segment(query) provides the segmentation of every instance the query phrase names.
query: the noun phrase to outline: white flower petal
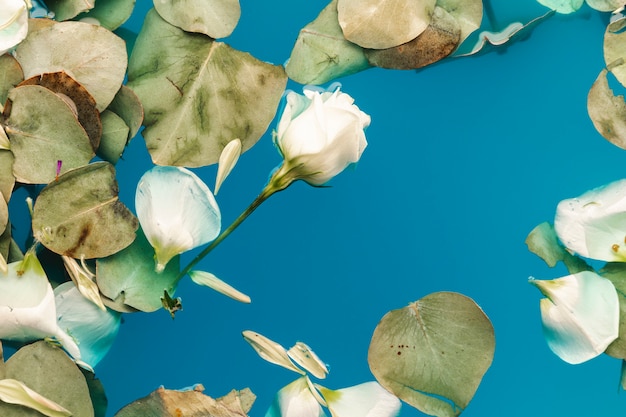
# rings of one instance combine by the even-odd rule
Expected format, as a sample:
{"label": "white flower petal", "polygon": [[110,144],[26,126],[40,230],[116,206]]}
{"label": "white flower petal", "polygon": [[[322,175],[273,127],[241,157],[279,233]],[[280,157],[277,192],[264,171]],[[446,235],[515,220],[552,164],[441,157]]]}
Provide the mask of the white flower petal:
{"label": "white flower petal", "polygon": [[309,346],[302,342],[298,342],[286,352],[290,358],[307,371],[319,379],[324,379],[329,372],[325,363],[311,350]]}
{"label": "white flower petal", "polygon": [[242,148],[242,144],[241,139],[237,138],[230,141],[223,149],[218,162],[218,169],[216,177],[215,192],[214,194],[217,195],[222,183],[230,173],[236,164],[241,154]]}
{"label": "white flower petal", "polygon": [[604,352],[608,345],[618,337],[619,325],[619,302],[617,292],[613,284],[608,280],[589,270],[557,279],[544,281],[533,280],[529,282],[538,287],[547,298],[541,300],[540,304],[544,335],[551,350],[567,363],[576,364],[584,362]]}
{"label": "white flower petal", "polygon": [[376,382],[372,381],[354,386],[337,390],[330,390],[324,387],[318,386],[327,403],[333,417],[393,417],[398,415],[401,407],[401,402],[397,397],[386,390]]}
{"label": "white flower petal", "polygon": [[277,394],[275,400],[270,408],[264,417],[319,417],[326,416],[322,408],[310,390],[309,384],[306,377],[301,377],[291,383],[280,390]]}
{"label": "white flower petal", "polygon": [[27,5],[24,0],[0,0],[0,30],[0,56],[12,49],[27,37],[28,29],[28,19],[29,15]]}
{"label": "white flower petal", "polygon": [[211,191],[195,174],[185,168],[168,166],[156,166],[144,174],[138,185],[135,200],[137,216],[148,241],[154,247],[157,261],[157,271],[162,271],[169,260],[176,255],[214,240],[218,236],[221,226],[221,216],[219,208]]}
{"label": "white flower petal", "polygon": [[250,297],[243,293],[216,277],[215,275],[208,272],[195,270],[196,271],[189,271],[189,275],[196,284],[209,287],[231,298],[244,303],[250,303],[251,301]]}
{"label": "white flower petal", "polygon": [[606,261],[626,261],[626,178],[589,191],[579,197],[561,201],[558,206],[554,224],[555,231],[563,244],[570,250],[580,255],[588,258]]}
{"label": "white flower petal", "polygon": [[273,363],[300,374],[304,376],[305,372],[293,364],[289,357],[285,348],[281,345],[258,333],[246,329],[242,334],[244,338],[255,350],[259,355],[262,358],[269,362]]}
{"label": "white flower petal", "polygon": [[0,400],[6,403],[22,405],[31,408],[48,417],[67,417],[72,415],[72,413],[58,404],[44,397],[27,386],[23,383],[14,379],[5,379],[0,381]]}
{"label": "white flower petal", "polygon": [[54,289],[58,323],[59,327],[77,341],[77,345],[80,352],[80,359],[92,368],[96,366],[99,362],[108,352],[113,343],[118,332],[121,320],[121,314],[107,309],[104,311],[88,300],[81,294],[73,282],[67,282]]}

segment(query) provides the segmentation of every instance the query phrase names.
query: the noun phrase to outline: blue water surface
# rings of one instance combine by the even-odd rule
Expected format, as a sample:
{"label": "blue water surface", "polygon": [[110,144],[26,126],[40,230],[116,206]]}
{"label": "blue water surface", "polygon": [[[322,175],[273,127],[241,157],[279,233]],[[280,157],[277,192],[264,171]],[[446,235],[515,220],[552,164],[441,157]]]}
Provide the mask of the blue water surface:
{"label": "blue water surface", "polygon": [[[458,291],[472,298],[483,308],[495,326],[496,350],[494,361],[464,416],[595,416],[622,415],[626,398],[618,389],[620,362],[605,355],[577,367],[564,363],[549,350],[542,336],[539,308],[540,293],[526,281],[530,275],[544,280],[567,274],[563,267],[551,270],[525,247],[525,237],[535,225],[553,218],[557,202],[624,176],[626,154],[603,139],[595,130],[587,114],[586,99],[589,88],[603,67],[602,40],[607,17],[585,7],[573,16],[555,16],[538,25],[529,38],[484,56],[448,60],[419,71],[370,70],[341,79],[342,87],[373,120],[367,132],[369,144],[358,166],[335,177],[330,188],[318,189],[299,183],[272,197],[201,264],[201,268],[212,272],[252,297],[251,305],[243,305],[185,279],[177,292],[185,307],[173,321],[166,312],[127,314],[117,341],[95,371],[105,386],[109,400],[109,415],[162,385],[175,389],[202,382],[208,395],[218,398],[232,389],[250,388],[258,397],[250,415],[263,416],[277,391],[298,375],[261,360],[240,334],[246,328],[263,334],[288,347],[300,340],[308,344],[333,369],[323,385],[336,389],[374,380],[367,363],[367,350],[374,327],[387,311],[400,308],[435,291]],[[326,0],[241,0],[242,18],[227,44],[278,65],[287,59],[300,28],[316,17]],[[271,169],[281,162],[268,133],[244,156],[217,196],[226,226],[252,201],[262,188]],[[119,182],[133,185],[122,190],[121,198],[132,208],[136,181],[152,165],[141,137],[135,138],[118,168]],[[547,10],[533,1],[494,0],[494,14],[502,27],[515,20],[527,21]],[[128,27],[137,31],[148,4],[143,0]],[[212,187],[216,167],[195,170]],[[405,404],[400,416],[424,415]]]}

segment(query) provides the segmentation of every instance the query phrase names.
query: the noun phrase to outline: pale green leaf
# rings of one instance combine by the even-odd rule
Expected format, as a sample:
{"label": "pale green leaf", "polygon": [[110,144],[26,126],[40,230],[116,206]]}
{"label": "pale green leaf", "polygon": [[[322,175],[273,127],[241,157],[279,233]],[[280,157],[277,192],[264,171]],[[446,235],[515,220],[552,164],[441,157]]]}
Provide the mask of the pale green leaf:
{"label": "pale green leaf", "polygon": [[35,202],[32,223],[34,236],[46,247],[56,253],[80,259],[98,258],[110,255],[128,246],[135,238],[135,231],[139,225],[137,219],[118,198],[118,189],[113,166],[105,162],[97,162],[84,167],[67,172],[44,188]]}
{"label": "pale green leaf", "polygon": [[455,18],[461,31],[459,43],[461,43],[472,33],[480,27],[483,15],[483,4],[482,0],[438,0],[436,5],[447,11],[452,16]]}
{"label": "pale green leaf", "polygon": [[626,86],[626,59],[626,32],[622,31],[614,32],[610,31],[611,27],[610,25],[605,32],[603,48],[604,52],[604,58],[606,66],[621,84],[622,86]]}
{"label": "pale green leaf", "polygon": [[234,138],[241,138],[244,152],[256,143],[266,130],[274,116],[287,80],[283,68],[259,61],[248,54],[235,50],[224,44],[205,37],[187,33],[161,19],[153,9],[148,13],[132,55],[129,68],[129,85],[136,93],[144,106],[145,116],[143,135],[154,163],[161,165],[173,165],[193,167],[208,165],[217,162],[224,146]]}
{"label": "pale green leaf", "polygon": [[603,69],[600,73],[596,80],[593,84],[588,94],[587,101],[588,112],[595,128],[604,138],[613,144],[623,149],[626,149],[626,104],[622,95],[615,96],[608,83],[607,76],[607,70]]}
{"label": "pale green leaf", "polygon": [[554,267],[560,260],[564,263],[571,274],[582,271],[591,269],[584,260],[568,252],[563,245],[559,243],[558,238],[552,225],[548,222],[544,222],[537,226],[530,232],[525,241],[530,252],[535,254],[545,261],[549,267]]}
{"label": "pale green leaf", "polygon": [[202,33],[214,39],[224,38],[230,35],[236,26],[240,17],[241,11],[239,0],[161,0],[154,2],[154,7],[162,18],[169,23],[180,28],[185,31],[190,32]]}
{"label": "pale green leaf", "polygon": [[97,0],[94,7],[84,13],[77,16],[77,19],[90,18],[95,19],[100,25],[109,30],[115,30],[128,20],[132,13],[135,5],[135,0]]}
{"label": "pale green leaf", "polygon": [[605,353],[615,358],[626,359],[626,263],[620,262],[609,262],[598,272],[601,276],[611,281],[617,291],[619,302],[620,314],[618,338],[611,343],[606,350]]}
{"label": "pale green leaf", "polygon": [[54,13],[54,18],[58,21],[62,21],[71,19],[75,17],[79,14],[87,11],[93,8],[95,4],[95,0],[46,0],[46,4],[50,10]]}
{"label": "pale green leaf", "polygon": [[380,384],[402,400],[428,414],[439,416],[457,416],[465,409],[473,396],[484,374],[492,362],[495,346],[494,331],[490,321],[473,300],[461,294],[449,292],[437,292],[429,295],[401,309],[391,311],[384,316],[374,331],[369,349],[368,360],[372,372]]}
{"label": "pale green leaf", "polygon": [[337,78],[345,76],[367,69],[370,65],[361,47],[345,39],[338,21],[337,6],[337,0],[333,1],[323,9],[315,20],[306,25],[300,32],[285,68],[290,79],[302,84],[323,84]]}
{"label": "pale green leaf", "polygon": [[104,160],[113,164],[116,164],[121,156],[127,144],[129,133],[129,128],[122,118],[115,113],[109,110],[106,110],[101,113],[101,117],[103,129],[100,145],[96,154]]}
{"label": "pale green leaf", "polygon": [[[93,417],[94,413],[87,384],[83,375],[77,366],[62,349],[52,346],[46,342],[40,341],[19,349],[6,363],[6,378],[13,379],[20,381],[36,392],[70,411],[74,417]],[[18,405],[8,404],[0,402],[0,415],[15,417],[42,417],[39,412]]]}
{"label": "pale green leaf", "polygon": [[566,14],[572,13],[576,11],[581,7],[585,0],[536,0],[541,4],[547,7],[556,11],[557,13]]}
{"label": "pale green leaf", "polygon": [[128,142],[136,135],[140,128],[143,121],[144,114],[142,105],[134,91],[123,84],[122,86],[109,106],[108,109],[123,119],[126,124],[129,128],[128,137]]}
{"label": "pale green leaf", "polygon": [[43,73],[64,71],[84,86],[95,99],[99,111],[104,110],[113,99],[123,82],[127,65],[127,54],[125,44],[123,40],[105,28],[86,23],[69,21],[50,24],[33,32],[19,45],[15,52],[15,56],[22,67],[26,78]]}
{"label": "pale green leaf", "polygon": [[58,161],[62,161],[62,172],[86,165],[94,155],[88,135],[79,122],[73,110],[63,98],[46,88],[36,85],[24,85],[11,90],[9,97],[11,103],[9,116],[6,122],[6,131],[11,141],[11,150],[15,157],[13,173],[18,181],[28,183],[48,183],[56,178]]}
{"label": "pale green leaf", "polygon": [[9,90],[18,85],[24,79],[22,70],[16,59],[11,54],[0,55],[0,109],[4,105],[8,95]]}
{"label": "pale green leaf", "polygon": [[383,49],[397,46],[414,39],[427,28],[431,21],[431,17],[435,8],[436,0],[338,0],[337,6],[339,23],[346,39],[365,48]]}
{"label": "pale green leaf", "polygon": [[586,3],[592,8],[599,11],[606,12],[612,12],[618,9],[624,5],[624,0],[586,0]]}
{"label": "pale green leaf", "polygon": [[141,311],[150,312],[155,311],[162,307],[161,298],[165,289],[171,296],[175,292],[179,270],[180,256],[174,256],[161,273],[155,273],[155,266],[154,251],[141,230],[139,228],[135,241],[127,248],[113,255],[96,261],[96,278],[98,286],[104,295],[116,303],[107,305],[119,311],[129,311],[123,307],[128,306]]}

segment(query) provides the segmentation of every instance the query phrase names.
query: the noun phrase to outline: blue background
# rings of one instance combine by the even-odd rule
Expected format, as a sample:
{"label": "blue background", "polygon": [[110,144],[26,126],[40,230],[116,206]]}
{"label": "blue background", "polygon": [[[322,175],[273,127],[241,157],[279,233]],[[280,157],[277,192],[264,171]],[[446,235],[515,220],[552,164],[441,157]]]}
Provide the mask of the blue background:
{"label": "blue background", "polygon": [[[243,305],[184,279],[177,293],[183,300],[184,310],[173,321],[166,312],[128,314],[110,354],[95,368],[108,393],[111,415],[126,404],[162,386],[175,389],[201,382],[213,398],[249,386],[258,397],[250,415],[263,416],[278,389],[295,379],[296,374],[261,360],[240,335],[251,328],[289,347],[299,340],[309,344],[332,369],[323,386],[340,388],[371,380],[366,351],[374,328],[384,314],[436,291],[458,291],[474,299],[492,320],[496,337],[495,360],[463,416],[588,416],[624,412],[625,396],[618,393],[620,362],[605,355],[579,366],[570,366],[551,353],[542,336],[539,309],[540,292],[526,282],[530,275],[544,280],[567,274],[563,268],[550,269],[524,246],[525,237],[536,224],[552,220],[557,202],[622,177],[626,155],[598,135],[586,112],[587,91],[603,67],[602,40],[607,17],[585,7],[573,16],[555,16],[541,23],[528,39],[487,55],[445,61],[417,72],[373,69],[341,79],[342,87],[373,120],[367,134],[369,145],[357,167],[338,176],[327,189],[314,189],[301,182],[272,197],[200,265],[251,296],[253,304]],[[326,0],[242,0],[242,18],[227,44],[279,65],[287,59],[298,33],[326,5]],[[245,153],[218,195],[225,227],[252,201],[279,160],[268,132],[253,149]],[[118,168],[123,200],[132,208],[135,183],[151,164],[141,137],[135,138]],[[494,1],[494,11],[502,27],[517,19],[525,22],[546,11],[534,1]],[[137,30],[149,4],[143,0],[127,27]],[[213,189],[215,166],[195,170]],[[418,416],[422,413],[404,404],[401,416]],[[291,82],[289,87],[298,91],[302,87]]]}

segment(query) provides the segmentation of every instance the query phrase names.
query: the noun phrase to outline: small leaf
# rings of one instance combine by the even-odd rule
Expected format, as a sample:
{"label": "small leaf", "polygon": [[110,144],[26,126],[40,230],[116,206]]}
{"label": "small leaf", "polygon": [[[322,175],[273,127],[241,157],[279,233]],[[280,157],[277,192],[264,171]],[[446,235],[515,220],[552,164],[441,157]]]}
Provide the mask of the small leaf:
{"label": "small leaf", "polygon": [[118,198],[118,189],[113,166],[105,162],[97,162],[84,167],[67,172],[44,188],[35,202],[32,223],[34,236],[47,248],[58,254],[87,259],[105,257],[117,252],[131,244],[135,238],[135,231],[139,225],[137,219]]}
{"label": "small leaf", "polygon": [[401,309],[391,311],[384,316],[374,331],[369,349],[368,360],[372,372],[381,385],[402,400],[428,414],[439,416],[457,416],[465,409],[473,396],[484,374],[492,362],[495,344],[493,328],[488,318],[472,299],[457,293],[440,292],[429,295]]}
{"label": "small leaf", "polygon": [[86,12],[94,7],[95,0],[47,0],[46,4],[50,10],[54,13],[54,18],[58,21],[62,21],[72,19],[82,12]]}
{"label": "small leaf", "polygon": [[98,0],[91,9],[79,15],[76,20],[80,20],[86,18],[96,19],[99,25],[107,29],[112,31],[118,28],[129,19],[133,11],[136,0]]}
{"label": "small leaf", "polygon": [[271,363],[278,365],[302,375],[307,373],[294,365],[283,346],[258,333],[248,330],[247,330],[242,333],[244,340],[247,342],[253,347],[260,357]]}
{"label": "small leaf", "polygon": [[241,12],[239,0],[163,0],[154,2],[154,7],[162,18],[169,23],[180,28],[185,31],[190,32],[202,33],[214,39],[224,38],[230,35],[236,26],[239,20]]}
{"label": "small leaf", "polygon": [[552,225],[547,222],[544,222],[533,229],[527,237],[525,243],[527,244],[529,251],[535,254],[544,260],[549,267],[554,267],[560,260],[564,263],[571,274],[586,270],[592,269],[587,265],[585,261],[578,257],[573,255],[566,250],[564,246],[559,243],[558,238]]}
{"label": "small leaf", "polygon": [[121,117],[129,128],[128,141],[129,141],[136,135],[140,128],[143,120],[144,114],[142,105],[134,91],[125,85],[122,86],[109,106],[108,109]]}
{"label": "small leaf", "polygon": [[480,27],[483,15],[483,4],[482,0],[438,0],[437,5],[445,10],[456,19],[461,31],[459,43],[463,42],[468,36]]}
{"label": "small leaf", "polygon": [[0,399],[6,403],[22,405],[38,411],[42,414],[49,417],[66,417],[73,416],[71,412],[53,401],[49,400],[31,389],[21,382],[14,379],[4,379],[0,381]]}
{"label": "small leaf", "polygon": [[97,155],[106,161],[112,164],[116,164],[123,153],[128,141],[129,131],[130,130],[122,118],[112,111],[104,110],[101,115],[103,128],[102,139],[99,147],[97,151]]}
{"label": "small leaf", "polygon": [[58,95],[46,88],[35,85],[25,85],[11,90],[9,97],[12,105],[5,107],[5,115],[9,111],[5,129],[11,141],[11,150],[15,157],[13,172],[19,182],[39,184],[49,182],[56,178],[57,161],[63,161],[63,172],[86,165],[95,154],[87,134],[69,105]]}
{"label": "small leaf", "polygon": [[139,228],[135,241],[127,248],[109,257],[97,259],[96,264],[96,278],[98,286],[105,296],[116,302],[117,306],[109,305],[119,311],[125,311],[122,306],[126,305],[142,311],[149,312],[155,311],[162,307],[161,300],[164,289],[171,294],[175,292],[179,267],[179,255],[172,259],[167,265],[164,271],[160,273],[155,273],[154,251],[145,237],[143,231]]}
{"label": "small leaf", "polygon": [[24,78],[22,70],[16,59],[11,54],[0,55],[0,111],[7,98],[9,91],[23,81]]}
{"label": "small leaf", "polygon": [[420,35],[429,25],[435,8],[436,0],[338,0],[337,6],[339,23],[346,39],[364,48],[383,49],[397,46],[410,41]]}
{"label": "small leaf", "polygon": [[245,303],[250,303],[251,301],[250,297],[242,293],[225,282],[221,280],[211,273],[203,271],[190,271],[189,274],[191,278],[196,284],[206,286],[215,290],[235,300]]}

